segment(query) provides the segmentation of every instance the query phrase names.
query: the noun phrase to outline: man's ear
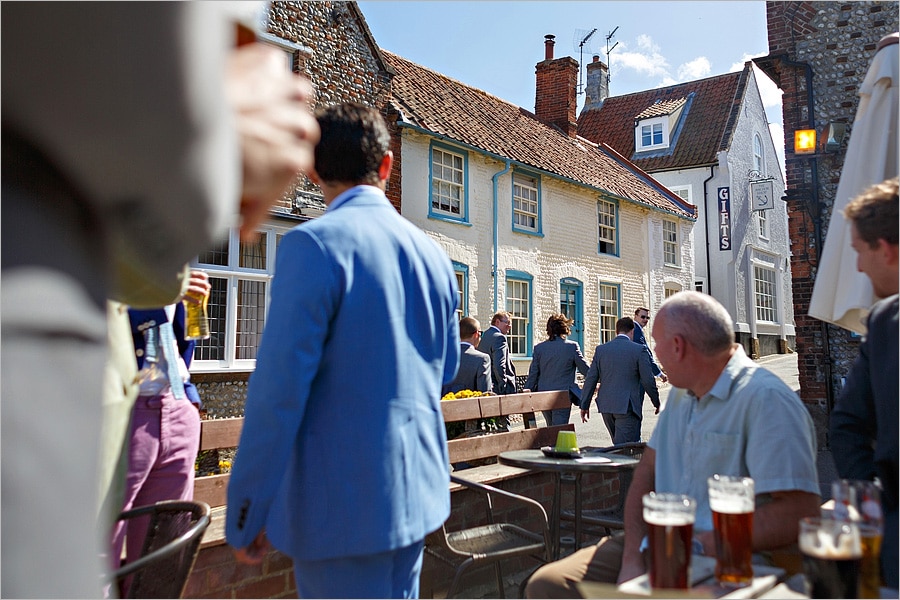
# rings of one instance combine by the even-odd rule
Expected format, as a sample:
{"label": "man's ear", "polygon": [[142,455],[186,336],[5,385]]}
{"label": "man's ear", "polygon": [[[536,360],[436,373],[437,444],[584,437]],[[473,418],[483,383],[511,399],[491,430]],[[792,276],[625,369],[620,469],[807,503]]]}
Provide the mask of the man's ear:
{"label": "man's ear", "polygon": [[393,153],[389,150],[385,155],[382,160],[378,170],[378,174],[379,180],[386,181],[390,176],[392,166],[393,162]]}
{"label": "man's ear", "polygon": [[900,251],[898,245],[889,243],[888,241],[882,238],[878,238],[878,247],[887,265],[892,265],[897,266],[900,259]]}

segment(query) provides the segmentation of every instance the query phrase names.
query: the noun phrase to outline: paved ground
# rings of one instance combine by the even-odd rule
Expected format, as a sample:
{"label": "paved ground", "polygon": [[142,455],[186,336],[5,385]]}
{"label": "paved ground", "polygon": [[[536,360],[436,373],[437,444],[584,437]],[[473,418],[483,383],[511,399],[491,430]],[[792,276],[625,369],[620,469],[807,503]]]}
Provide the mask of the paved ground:
{"label": "paved ground", "polygon": [[[579,445],[584,446],[600,447],[611,445],[611,440],[600,415],[596,413],[594,405],[589,421],[581,424],[579,411],[574,407],[569,420],[575,424]],[[797,354],[788,354],[784,355],[772,355],[761,358],[757,362],[780,377],[791,389],[799,393],[799,385],[797,361]],[[818,458],[819,476],[824,501],[830,498],[830,484],[837,476],[830,453],[827,449],[820,449]],[[648,440],[656,425],[658,416],[654,414],[654,409],[649,400],[645,399],[642,432],[642,439]],[[661,402],[664,407],[671,386],[667,384],[659,384]]]}

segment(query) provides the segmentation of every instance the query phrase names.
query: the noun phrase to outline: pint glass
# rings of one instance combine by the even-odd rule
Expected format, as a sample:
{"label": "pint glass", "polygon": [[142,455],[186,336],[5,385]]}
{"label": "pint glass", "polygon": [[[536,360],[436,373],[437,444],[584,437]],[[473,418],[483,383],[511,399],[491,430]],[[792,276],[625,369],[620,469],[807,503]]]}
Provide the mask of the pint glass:
{"label": "pint glass", "polygon": [[715,572],[716,578],[720,585],[739,587],[750,585],[753,579],[752,558],[752,542],[753,516],[755,503],[754,484],[752,478],[715,475],[708,479],[708,490],[714,528],[717,560]]}
{"label": "pint glass", "polygon": [[201,296],[188,291],[188,295],[199,300],[199,303],[191,302],[187,300],[183,301],[186,313],[185,318],[185,339],[207,339],[211,336],[210,331],[207,307],[209,296],[208,294]]}
{"label": "pint glass", "polygon": [[651,588],[656,589],[670,588],[688,589],[690,585],[689,572],[692,548],[693,526],[695,518],[696,504],[694,499],[686,495],[670,494],[657,494],[652,492],[643,496],[643,517],[648,527],[650,554],[650,569],[649,576]]}
{"label": "pint glass", "polygon": [[803,559],[803,568],[806,579],[806,592],[812,598],[858,598],[859,569],[862,553],[859,528],[855,523],[830,519],[809,517],[800,520],[799,546]]}
{"label": "pint glass", "polygon": [[873,481],[853,480],[843,479],[832,482],[832,495],[834,502],[834,518],[838,520],[853,521],[859,526],[862,550],[862,556],[859,575],[860,598],[880,598],[880,553],[883,531],[883,516],[880,498],[880,490]]}

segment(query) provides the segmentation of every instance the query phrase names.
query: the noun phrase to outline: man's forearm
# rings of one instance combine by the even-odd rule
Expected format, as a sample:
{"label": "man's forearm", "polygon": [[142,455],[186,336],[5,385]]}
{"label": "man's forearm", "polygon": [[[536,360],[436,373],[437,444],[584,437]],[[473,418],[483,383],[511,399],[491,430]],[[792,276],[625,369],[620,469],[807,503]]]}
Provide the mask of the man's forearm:
{"label": "man's forearm", "polygon": [[785,547],[797,542],[799,527],[799,520],[805,517],[818,516],[820,512],[821,499],[819,495],[800,491],[789,491],[772,493],[772,501],[757,508],[753,520],[753,551],[765,551]]}

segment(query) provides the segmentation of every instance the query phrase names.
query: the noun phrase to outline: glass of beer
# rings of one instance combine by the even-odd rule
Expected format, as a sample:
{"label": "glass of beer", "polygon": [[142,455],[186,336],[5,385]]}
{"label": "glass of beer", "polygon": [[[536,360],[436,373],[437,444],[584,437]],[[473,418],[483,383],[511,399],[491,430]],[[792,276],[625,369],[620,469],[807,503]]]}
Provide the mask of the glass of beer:
{"label": "glass of beer", "polygon": [[[185,331],[184,338],[188,340],[203,340],[211,337],[208,309],[209,293],[201,294],[192,290],[188,290],[185,295],[183,302],[185,309]],[[189,301],[188,296],[193,300]]]}
{"label": "glass of beer", "polygon": [[806,591],[810,598],[859,598],[859,571],[862,554],[860,531],[856,523],[816,517],[809,517],[800,520],[799,545],[803,560],[803,568],[806,579]]}
{"label": "glass of beer", "polygon": [[833,519],[855,522],[859,528],[862,548],[862,558],[860,566],[860,598],[880,598],[880,554],[883,532],[883,515],[880,497],[880,488],[872,481],[842,479],[832,482],[832,495],[834,502]]}
{"label": "glass of beer", "polygon": [[650,569],[649,576],[651,589],[688,589],[690,585],[689,573],[692,549],[693,526],[695,521],[696,501],[689,496],[683,495],[651,492],[643,496],[643,519],[647,523],[650,551]]}
{"label": "glass of beer", "polygon": [[717,560],[715,574],[718,583],[723,586],[732,587],[744,587],[750,585],[753,579],[752,558],[752,546],[753,516],[755,504],[754,481],[748,477],[723,476],[716,474],[708,479],[708,493],[713,520]]}

